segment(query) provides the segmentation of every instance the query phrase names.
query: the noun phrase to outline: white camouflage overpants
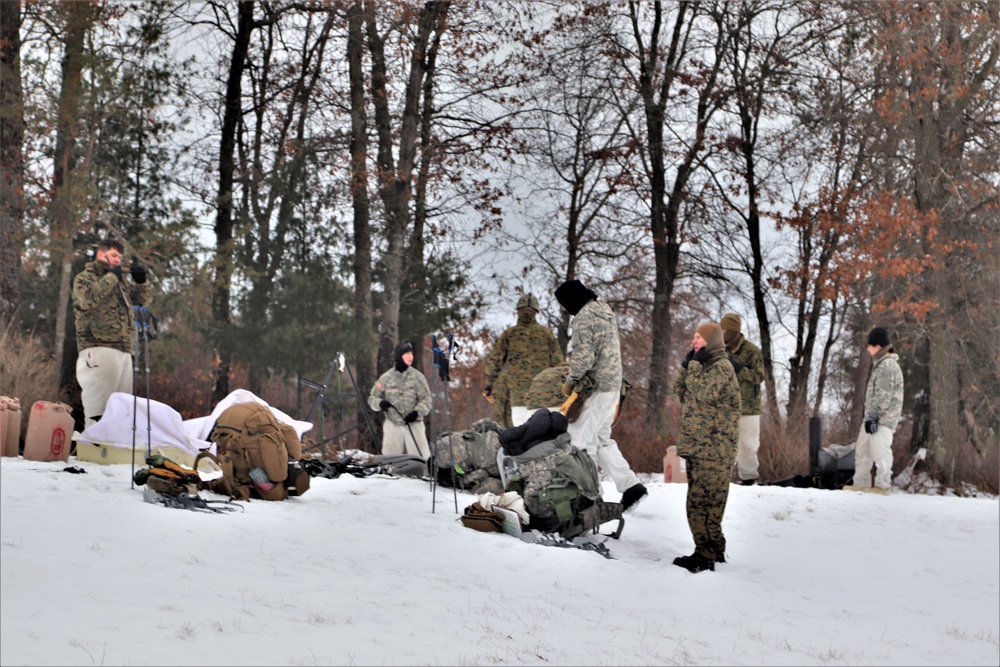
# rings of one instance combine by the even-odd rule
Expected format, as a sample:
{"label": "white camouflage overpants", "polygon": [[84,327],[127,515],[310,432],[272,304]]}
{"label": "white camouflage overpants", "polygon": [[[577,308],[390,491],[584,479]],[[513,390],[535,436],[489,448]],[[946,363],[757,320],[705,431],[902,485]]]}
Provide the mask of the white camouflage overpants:
{"label": "white camouflage overpants", "polygon": [[894,431],[881,425],[875,434],[868,434],[862,425],[855,447],[855,472],[853,485],[858,487],[867,488],[872,486],[871,477],[871,469],[873,462],[876,468],[874,486],[886,490],[890,490],[893,460],[892,443]]}
{"label": "white camouflage overpants", "polygon": [[398,425],[387,419],[383,426],[383,432],[382,455],[393,456],[405,454],[420,456],[426,460],[430,457],[430,450],[428,445],[423,421],[419,420],[409,424]]}
{"label": "white camouflage overpants", "polygon": [[746,415],[740,417],[739,426],[739,438],[736,458],[739,480],[756,480],[759,476],[759,469],[758,452],[760,445],[760,415]]}
{"label": "white camouflage overpants", "polygon": [[133,393],[133,375],[132,356],[126,352],[106,347],[91,347],[81,351],[76,364],[76,376],[81,389],[81,396],[85,417],[85,429],[96,422],[95,418],[103,415],[109,397],[113,392]]}
{"label": "white camouflage overpants", "polygon": [[599,467],[610,476],[618,491],[622,492],[640,482],[621,453],[616,442],[611,436],[616,407],[620,398],[619,392],[594,393],[587,398],[578,419],[569,425],[568,429],[573,445],[587,452]]}

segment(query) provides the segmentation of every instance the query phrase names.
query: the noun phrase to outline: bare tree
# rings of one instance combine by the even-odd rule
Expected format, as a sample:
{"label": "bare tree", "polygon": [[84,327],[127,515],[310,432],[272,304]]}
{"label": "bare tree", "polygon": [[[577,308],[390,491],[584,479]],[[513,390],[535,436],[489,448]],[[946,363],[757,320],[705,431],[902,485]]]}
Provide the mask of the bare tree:
{"label": "bare tree", "polygon": [[0,221],[0,321],[16,321],[21,299],[21,258],[24,248],[24,240],[22,236],[24,207],[24,167],[23,156],[24,126],[24,103],[21,82],[20,55],[21,1],[0,2]]}

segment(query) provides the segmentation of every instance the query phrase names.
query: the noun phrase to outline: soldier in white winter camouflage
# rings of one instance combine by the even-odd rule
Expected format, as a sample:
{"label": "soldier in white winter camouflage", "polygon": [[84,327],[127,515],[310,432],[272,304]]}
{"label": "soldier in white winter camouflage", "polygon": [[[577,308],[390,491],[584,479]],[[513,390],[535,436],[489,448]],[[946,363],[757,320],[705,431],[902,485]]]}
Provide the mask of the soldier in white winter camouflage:
{"label": "soldier in white winter camouflage", "polygon": [[[903,377],[894,348],[890,343],[887,331],[881,327],[876,327],[868,334],[867,349],[873,363],[866,390],[864,423],[856,442],[855,453],[855,471],[853,484],[842,488],[849,490],[874,492],[888,495],[890,491],[893,460],[892,447],[893,434],[900,420],[903,403]],[[873,463],[875,467],[874,486],[871,473]]]}
{"label": "soldier in white winter camouflage", "polygon": [[424,374],[413,368],[413,347],[408,341],[397,346],[394,352],[394,367],[381,375],[370,391],[369,404],[372,410],[384,412],[382,455],[391,456],[406,454],[419,456],[427,460],[430,455],[423,419],[430,413],[432,406],[430,389]]}
{"label": "soldier in white winter camouflage", "polygon": [[612,428],[622,389],[622,367],[618,326],[613,312],[607,304],[597,300],[597,295],[578,280],[570,280],[563,283],[555,292],[558,303],[572,315],[572,354],[563,389],[566,396],[589,387],[590,392],[584,402],[579,418],[568,427],[574,445],[588,453],[598,466],[608,474],[622,495],[621,501],[624,511],[632,510],[647,494],[645,486],[641,484],[620,451],[617,443],[612,437]]}

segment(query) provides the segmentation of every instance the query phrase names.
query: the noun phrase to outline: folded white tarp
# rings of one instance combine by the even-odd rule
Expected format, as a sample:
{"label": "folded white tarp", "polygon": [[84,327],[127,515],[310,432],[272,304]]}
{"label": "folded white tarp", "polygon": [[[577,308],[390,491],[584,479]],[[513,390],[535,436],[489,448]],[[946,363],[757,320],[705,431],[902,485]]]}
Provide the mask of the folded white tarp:
{"label": "folded white tarp", "polygon": [[183,422],[184,432],[193,439],[203,440],[207,439],[216,421],[225,409],[235,404],[250,402],[256,402],[267,406],[278,421],[293,427],[300,439],[304,434],[313,428],[312,423],[293,419],[282,411],[268,405],[267,402],[248,391],[243,389],[236,389],[218,403],[209,416],[190,419]]}
{"label": "folded white tarp", "polygon": [[143,398],[136,399],[132,394],[117,392],[110,395],[101,420],[87,428],[76,437],[77,442],[128,449],[132,448],[134,442],[137,449],[173,447],[195,456],[202,449],[211,448],[214,453],[214,444],[203,439],[190,436],[183,426],[184,422],[178,411],[163,403]]}

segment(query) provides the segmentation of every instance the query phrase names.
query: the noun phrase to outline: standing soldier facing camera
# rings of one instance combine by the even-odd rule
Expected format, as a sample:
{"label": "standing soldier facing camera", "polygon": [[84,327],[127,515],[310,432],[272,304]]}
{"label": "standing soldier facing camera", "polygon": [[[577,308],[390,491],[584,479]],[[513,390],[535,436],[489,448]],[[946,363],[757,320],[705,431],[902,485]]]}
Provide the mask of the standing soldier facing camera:
{"label": "standing soldier facing camera", "polygon": [[133,389],[133,348],[136,338],[133,305],[145,305],[149,303],[151,290],[145,269],[134,260],[129,268],[131,281],[124,280],[121,263],[125,248],[121,241],[109,237],[99,241],[94,261],[88,263],[74,279],[72,296],[75,315],[78,356],[76,367],[76,377],[80,386],[86,427],[90,426],[102,417],[109,396],[115,392],[131,393]]}
{"label": "standing soldier facing camera", "polygon": [[512,428],[512,406],[523,406],[523,395],[528,390],[535,375],[547,368],[560,364],[564,360],[554,335],[550,329],[537,323],[535,319],[540,309],[537,298],[530,294],[520,296],[516,306],[517,324],[505,330],[498,339],[487,359],[484,394],[494,405],[494,421],[506,428]]}

